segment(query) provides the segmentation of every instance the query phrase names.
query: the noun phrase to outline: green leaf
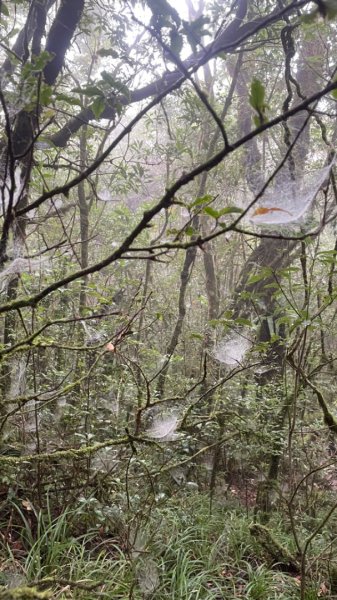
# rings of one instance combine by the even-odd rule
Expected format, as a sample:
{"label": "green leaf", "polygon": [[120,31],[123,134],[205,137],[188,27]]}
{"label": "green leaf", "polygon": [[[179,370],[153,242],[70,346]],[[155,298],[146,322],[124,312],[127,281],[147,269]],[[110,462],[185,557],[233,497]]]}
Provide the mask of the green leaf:
{"label": "green leaf", "polygon": [[[331,94],[336,100],[337,98],[337,88],[333,90],[332,90]],[[337,78],[334,78],[334,82],[337,86]]]}
{"label": "green leaf", "polygon": [[221,325],[221,320],[217,319],[212,319],[208,321],[209,325],[214,328],[218,326],[220,323]]}
{"label": "green leaf", "polygon": [[254,77],[251,86],[249,98],[250,105],[256,110],[263,111],[265,104],[265,89],[262,83],[258,79]]}
{"label": "green leaf", "polygon": [[102,48],[98,50],[97,53],[99,56],[104,57],[110,56],[113,58],[118,58],[119,56],[118,52],[117,52],[111,48],[105,49],[106,48]]}
{"label": "green leaf", "polygon": [[279,291],[280,287],[278,283],[274,282],[267,284],[264,286],[264,289],[269,289],[274,290],[272,289]]}
{"label": "green leaf", "polygon": [[285,316],[281,317],[275,321],[277,326],[282,325],[289,325],[289,323],[292,323],[293,319],[290,315],[283,315]]}
{"label": "green leaf", "polygon": [[0,11],[2,15],[8,17],[10,16],[9,11],[5,3],[3,2],[1,2],[0,7]]}
{"label": "green leaf", "polygon": [[218,219],[221,216],[219,211],[211,207],[205,207],[203,210],[204,213],[214,218],[214,219]]}
{"label": "green leaf", "polygon": [[180,18],[178,13],[175,8],[172,7],[167,0],[145,0],[152,13],[154,18],[154,21],[158,21],[158,17],[162,16],[167,17],[171,17],[178,27],[180,24]]}
{"label": "green leaf", "polygon": [[263,124],[263,120],[258,116],[254,116],[253,119],[253,121],[256,127],[262,126],[260,125]]}
{"label": "green leaf", "polygon": [[170,31],[170,49],[173,54],[178,57],[179,57],[183,46],[183,38],[181,34],[179,33],[174,29]]}
{"label": "green leaf", "polygon": [[73,105],[81,106],[81,102],[78,99],[63,93],[57,93],[56,96],[56,100],[58,101],[62,101],[68,104]]}
{"label": "green leaf", "polygon": [[217,219],[227,214],[236,213],[241,214],[243,211],[243,209],[233,206],[225,207],[222,209],[218,210],[214,208],[209,206],[209,207],[204,207],[203,212],[216,219]]}
{"label": "green leaf", "polygon": [[335,250],[331,250],[329,251],[322,251],[318,253],[318,260],[323,263],[326,264],[334,264],[336,261],[337,256],[337,252]]}
{"label": "green leaf", "polygon": [[230,206],[224,208],[219,211],[219,215],[222,216],[224,215],[233,213],[242,214],[243,210],[243,209],[240,208],[235,206]]}
{"label": "green leaf", "polygon": [[115,80],[114,84],[113,86],[115,90],[123,94],[127,97],[129,98],[130,96],[130,91],[128,87],[123,83],[119,81]]}
{"label": "green leaf", "polygon": [[124,108],[123,104],[115,100],[114,103],[114,108],[118,116],[120,116],[122,113]]}
{"label": "green leaf", "polygon": [[97,86],[93,85],[88,85],[90,86],[82,87],[76,87],[71,90],[72,92],[81,94],[85,95],[89,97],[99,96],[103,97],[103,92]]}
{"label": "green leaf", "polygon": [[97,120],[100,117],[103,112],[105,108],[105,98],[98,96],[90,106],[90,108]]}
{"label": "green leaf", "polygon": [[46,51],[42,51],[39,56],[35,57],[34,56],[34,61],[32,67],[33,71],[42,71],[45,67],[53,58],[54,54]]}
{"label": "green leaf", "polygon": [[205,196],[197,198],[189,207],[191,208],[197,206],[199,206],[210,202],[215,198],[211,195],[207,194]]}
{"label": "green leaf", "polygon": [[[122,82],[114,78],[111,74],[104,70],[104,71],[101,72],[102,81],[100,82],[99,83],[109,87],[118,92],[123,94],[129,98],[130,92],[127,86]],[[102,90],[101,93],[103,95]]]}
{"label": "green leaf", "polygon": [[238,317],[240,318],[235,319],[235,323],[240,325],[245,326],[252,327],[252,324],[250,320],[244,318]]}
{"label": "green leaf", "polygon": [[265,101],[265,88],[261,81],[254,77],[252,81],[251,86],[249,98],[249,102],[252,107],[257,113],[258,116],[254,116],[254,122],[257,127],[265,122],[266,110],[268,106]]}
{"label": "green leaf", "polygon": [[45,84],[41,87],[40,94],[40,101],[43,106],[47,106],[50,104],[51,98],[53,92],[53,88],[50,86],[46,84]]}
{"label": "green leaf", "polygon": [[101,72],[101,74],[102,80],[110,86],[114,88],[117,82],[115,78],[106,71],[105,70]]}
{"label": "green leaf", "polygon": [[191,335],[191,337],[196,339],[203,340],[203,335],[200,335],[202,334],[192,332],[190,335]]}
{"label": "green leaf", "polygon": [[250,276],[247,282],[248,285],[259,282],[260,281],[264,279],[265,279],[266,276],[265,273],[261,273],[254,275]]}
{"label": "green leaf", "polygon": [[182,20],[183,28],[184,32],[191,47],[194,52],[197,50],[197,46],[201,43],[202,37],[210,34],[208,30],[203,27],[210,22],[209,18],[202,15],[202,16],[191,22],[186,21]]}
{"label": "green leaf", "polygon": [[301,20],[304,24],[308,24],[309,25],[311,24],[318,18],[319,14],[318,10],[316,9],[308,14],[302,15]]}
{"label": "green leaf", "polygon": [[272,271],[269,267],[265,267],[258,273],[251,275],[248,280],[247,285],[251,284],[256,283],[265,279],[271,275]]}

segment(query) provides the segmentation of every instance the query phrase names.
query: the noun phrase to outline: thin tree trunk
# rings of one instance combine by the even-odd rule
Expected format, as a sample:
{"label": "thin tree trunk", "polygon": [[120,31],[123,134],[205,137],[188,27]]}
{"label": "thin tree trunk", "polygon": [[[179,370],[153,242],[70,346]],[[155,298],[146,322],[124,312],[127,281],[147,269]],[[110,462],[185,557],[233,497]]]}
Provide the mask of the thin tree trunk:
{"label": "thin tree trunk", "polygon": [[[178,343],[182,329],[184,318],[186,313],[185,302],[186,291],[197,252],[197,247],[191,247],[186,252],[184,264],[181,275],[181,283],[179,292],[178,311],[178,318],[170,341],[167,347],[166,353],[168,361],[158,378],[158,392],[161,397],[164,393],[165,381],[169,367],[169,361]],[[208,246],[204,250],[204,265],[206,277],[206,289],[209,305],[209,318],[213,318],[218,314],[219,306],[219,299],[214,257]],[[242,61],[241,53],[238,58],[234,72],[232,81],[221,116],[221,120],[223,120],[231,103]],[[213,155],[219,138],[220,133],[217,129],[208,147],[207,159]],[[201,175],[197,197],[201,197],[205,194],[207,182],[207,173],[205,172]],[[207,227],[205,224],[202,226],[199,217],[195,216],[192,222],[192,227],[196,232],[201,227]]]}
{"label": "thin tree trunk", "polygon": [[[243,267],[239,283],[236,290],[235,316],[248,316],[257,310],[261,325],[258,340],[266,342],[270,341],[272,333],[269,327],[269,319],[275,320],[276,302],[273,295],[274,290],[270,284],[275,283],[275,276],[279,270],[283,269],[291,264],[296,254],[297,243],[265,238],[261,240]],[[294,176],[303,170],[309,147],[310,135],[310,126],[307,113],[300,113],[286,124],[284,138],[286,149],[290,147],[291,142],[300,131],[301,133],[294,147],[291,151],[289,165],[294,164]],[[301,47],[297,77],[297,93],[305,96],[313,93],[318,89],[319,83],[315,74],[317,67],[315,61],[318,54],[317,41],[305,40]],[[258,493],[256,510],[262,512],[266,517],[271,508],[271,494],[274,488],[279,473],[281,454],[280,441],[274,444],[270,455],[268,472],[265,480],[261,485]],[[272,380],[282,378],[285,364],[285,348],[282,340],[270,344],[266,359],[268,370],[257,378],[258,386],[263,386]],[[290,64],[291,59],[294,55],[294,49],[289,38],[288,43],[283,45],[286,56],[286,69],[285,76],[288,89],[288,97],[284,107],[285,111],[289,105],[295,106],[300,99],[297,95],[295,99],[289,82]],[[290,408],[289,403],[289,398],[280,398],[281,407],[275,421],[274,429],[277,433],[278,437],[282,438],[286,422],[286,416]],[[259,169],[251,169],[252,165],[246,164],[246,168],[250,167],[247,182],[252,191],[257,191],[260,187],[260,180]],[[255,272],[261,272],[265,269],[268,271],[268,275],[257,283],[249,284],[249,278]],[[242,106],[241,135],[245,135],[251,126],[245,121]],[[248,295],[257,297],[259,302],[252,306],[249,301],[243,299]],[[241,80],[243,96],[248,97],[248,89],[244,90],[244,84]],[[251,172],[259,175],[252,180]],[[284,337],[284,331],[280,330],[279,335]]]}
{"label": "thin tree trunk", "polygon": [[[85,182],[83,179],[78,186],[78,202],[80,214],[80,226],[81,248],[81,254],[80,258],[81,262],[81,269],[85,269],[88,265],[89,245],[89,207],[85,193]],[[86,149],[87,139],[87,128],[86,126],[82,128],[80,139],[80,166],[81,170],[85,169],[87,160],[87,153]],[[80,314],[84,315],[87,302],[87,292],[86,292],[88,280],[88,276],[84,276],[81,282],[79,306]]]}
{"label": "thin tree trunk", "polygon": [[[189,247],[186,252],[183,268],[180,275],[180,283],[178,307],[178,317],[169,343],[166,350],[167,362],[159,375],[157,389],[159,397],[163,397],[164,393],[165,382],[169,367],[169,360],[173,354],[178,343],[182,331],[186,310],[185,298],[188,284],[190,280],[191,275],[197,252],[197,247]],[[196,216],[192,224],[195,230],[198,228],[198,222],[199,220]]]}
{"label": "thin tree trunk", "polygon": [[[40,105],[37,101],[31,110],[25,108],[16,114],[13,123],[10,118],[10,107],[4,106],[4,99],[1,106],[5,112],[5,122],[7,146],[1,145],[0,177],[3,182],[9,181],[10,192],[4,217],[0,245],[0,265],[4,265],[8,258],[8,248],[11,241],[13,259],[24,256],[26,248],[27,217],[17,217],[17,211],[25,208],[28,203],[28,194],[33,155],[34,140],[39,128]],[[53,58],[45,66],[42,72],[36,76],[36,91],[39,95],[41,79],[50,85],[54,84],[62,68],[64,57],[80,18],[84,5],[84,0],[64,0],[61,4],[48,32],[45,48]],[[47,0],[35,0],[31,4],[26,24],[18,38],[18,52],[24,64],[41,53],[47,13],[54,2]],[[13,356],[10,362],[2,370],[2,394],[5,399],[25,394],[25,383],[26,364],[23,355],[20,353]],[[13,313],[5,317],[4,334],[4,341],[14,341],[19,320]],[[19,276],[15,275],[7,290],[8,299],[15,299],[19,285]],[[18,198],[17,176],[19,172],[23,189]],[[11,66],[6,60],[2,67],[3,72],[11,73]],[[5,414],[8,410],[8,404],[1,403],[0,414]]]}

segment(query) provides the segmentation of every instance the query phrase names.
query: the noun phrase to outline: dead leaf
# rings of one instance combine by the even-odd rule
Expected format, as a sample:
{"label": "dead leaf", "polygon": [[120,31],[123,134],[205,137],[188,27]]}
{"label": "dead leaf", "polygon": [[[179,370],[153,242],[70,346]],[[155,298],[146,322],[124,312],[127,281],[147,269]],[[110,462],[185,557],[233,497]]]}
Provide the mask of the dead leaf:
{"label": "dead leaf", "polygon": [[286,213],[290,215],[292,214],[288,211],[287,210],[276,207],[269,207],[271,208],[263,207],[259,207],[254,211],[253,216],[258,216],[267,214],[275,212],[275,211],[280,212]]}
{"label": "dead leaf", "polygon": [[27,498],[26,500],[22,500],[22,506],[28,511],[33,511],[33,507],[31,503]]}
{"label": "dead leaf", "polygon": [[318,594],[319,597],[326,596],[328,593],[329,595],[329,590],[325,582],[322,582],[319,589]]}

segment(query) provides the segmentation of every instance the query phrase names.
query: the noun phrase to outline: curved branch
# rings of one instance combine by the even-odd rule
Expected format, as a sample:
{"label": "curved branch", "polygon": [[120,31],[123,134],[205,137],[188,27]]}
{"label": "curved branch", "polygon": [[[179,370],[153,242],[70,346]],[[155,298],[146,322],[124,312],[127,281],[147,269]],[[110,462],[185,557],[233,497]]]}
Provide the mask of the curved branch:
{"label": "curved branch", "polygon": [[[122,257],[126,253],[137,238],[150,224],[153,218],[163,210],[171,206],[174,202],[175,194],[184,186],[193,180],[199,175],[214,168],[227,156],[243,146],[250,139],[290,117],[299,111],[305,109],[328,93],[337,88],[337,82],[332,82],[323,89],[289,111],[278,116],[254,130],[230,146],[226,146],[210,159],[199,165],[188,173],[181,176],[166,192],[160,201],[151,208],[143,213],[143,217],[118,248],[110,255],[101,261],[81,270],[72,273],[61,280],[55,282],[37,294],[27,298],[18,299],[0,306],[0,314],[23,307],[34,307],[41,300],[64,285],[68,284],[82,277],[99,271]],[[60,193],[66,193],[96,169],[112,150],[119,141],[118,137],[107,149],[96,162],[80,175],[67,184],[44,194],[26,208],[17,211],[17,215],[25,214],[49,198]],[[220,234],[220,232],[207,237],[206,242]],[[125,130],[131,131],[133,120]],[[155,105],[157,100],[149,104]],[[154,248],[149,248],[150,253]],[[196,240],[197,245],[201,242]],[[224,228],[221,233],[225,232]]]}
{"label": "curved branch", "polygon": [[[206,46],[202,50],[186,59],[183,63],[185,69],[190,69],[194,72],[202,65],[223,52],[233,52],[249,38],[263,29],[283,18],[285,14],[291,13],[308,4],[310,0],[298,0],[281,10],[273,11],[269,17],[263,17],[255,19],[248,23],[242,25],[247,9],[247,0],[239,0],[235,19],[217,36],[215,40]],[[161,78],[139,89],[130,92],[129,96],[111,97],[107,99],[107,105],[100,118],[105,119],[113,119],[115,115],[115,109],[116,103],[126,106],[165,92],[178,83],[181,84],[184,79],[180,70],[166,71]],[[96,118],[90,109],[86,107],[77,116],[70,119],[66,125],[56,133],[49,138],[56,147],[65,147],[70,137],[84,125]]]}
{"label": "curved branch", "polygon": [[69,47],[76,28],[78,26],[84,6],[84,0],[63,0],[58,11],[51,27],[47,38],[45,50],[54,56],[52,60],[48,62],[44,69],[43,73],[45,82],[50,85],[54,83],[62,68],[65,54]]}

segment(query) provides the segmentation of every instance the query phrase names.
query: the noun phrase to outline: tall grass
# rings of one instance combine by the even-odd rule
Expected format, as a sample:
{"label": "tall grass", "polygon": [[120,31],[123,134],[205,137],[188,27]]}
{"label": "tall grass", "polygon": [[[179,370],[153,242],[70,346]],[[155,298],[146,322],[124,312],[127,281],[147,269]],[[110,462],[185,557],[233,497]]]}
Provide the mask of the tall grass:
{"label": "tall grass", "polygon": [[[18,562],[28,584],[37,585],[40,590],[50,589],[50,598],[61,600],[93,600],[97,598],[115,599],[152,600],[295,600],[299,598],[299,585],[297,579],[274,569],[266,560],[262,549],[250,533],[252,518],[237,511],[219,506],[209,515],[207,498],[197,494],[180,498],[174,498],[165,505],[155,506],[146,519],[140,516],[137,525],[137,535],[131,533],[132,527],[126,527],[123,534],[119,536],[110,531],[103,533],[98,530],[97,523],[90,519],[90,502],[75,509],[66,508],[60,515],[54,517],[48,503],[45,511],[35,511],[32,506],[28,514],[20,506],[15,505],[17,532],[25,550]],[[11,561],[13,567],[17,567],[18,559],[14,557],[9,545],[3,545],[1,555],[5,557],[7,567]],[[306,600],[313,600],[319,598],[318,591],[309,588]],[[136,516],[130,514],[130,523],[135,526]],[[136,549],[136,538],[141,541]]]}

